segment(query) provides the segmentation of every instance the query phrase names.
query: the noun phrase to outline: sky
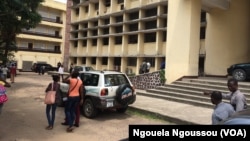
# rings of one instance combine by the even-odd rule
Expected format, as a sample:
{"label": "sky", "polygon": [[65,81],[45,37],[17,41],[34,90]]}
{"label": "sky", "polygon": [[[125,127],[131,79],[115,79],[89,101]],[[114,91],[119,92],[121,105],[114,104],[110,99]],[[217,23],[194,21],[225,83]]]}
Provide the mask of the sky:
{"label": "sky", "polygon": [[55,1],[62,2],[62,3],[66,3],[67,0],[53,0]]}

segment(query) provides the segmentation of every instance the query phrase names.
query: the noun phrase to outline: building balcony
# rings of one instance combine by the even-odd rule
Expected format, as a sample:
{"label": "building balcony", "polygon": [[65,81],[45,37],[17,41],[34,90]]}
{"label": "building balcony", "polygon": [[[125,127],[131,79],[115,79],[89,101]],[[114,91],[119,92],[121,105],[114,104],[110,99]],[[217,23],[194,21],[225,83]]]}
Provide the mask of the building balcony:
{"label": "building balcony", "polygon": [[21,51],[35,52],[46,53],[50,53],[61,54],[61,50],[50,49],[46,48],[42,49],[44,48],[36,48],[22,47],[18,47],[18,49],[16,50]]}
{"label": "building balcony", "polygon": [[37,36],[50,37],[55,38],[62,39],[62,36],[58,35],[57,33],[53,34],[39,32],[24,30],[23,29],[22,34],[34,35]]}

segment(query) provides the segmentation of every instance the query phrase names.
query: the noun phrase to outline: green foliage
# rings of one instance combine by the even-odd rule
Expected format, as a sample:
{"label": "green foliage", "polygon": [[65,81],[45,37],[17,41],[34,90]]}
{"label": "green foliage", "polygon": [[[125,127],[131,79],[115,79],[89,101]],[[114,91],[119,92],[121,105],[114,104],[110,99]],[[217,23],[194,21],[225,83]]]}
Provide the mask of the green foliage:
{"label": "green foliage", "polygon": [[166,81],[165,75],[165,71],[166,70],[162,69],[160,71],[160,79],[161,83],[165,83]]}
{"label": "green foliage", "polygon": [[14,54],[13,51],[17,51],[16,42],[15,43],[16,35],[22,32],[22,29],[28,29],[33,28],[41,21],[41,17],[37,10],[38,7],[43,0],[0,0],[0,55],[0,59],[4,62],[8,60],[13,57]]}

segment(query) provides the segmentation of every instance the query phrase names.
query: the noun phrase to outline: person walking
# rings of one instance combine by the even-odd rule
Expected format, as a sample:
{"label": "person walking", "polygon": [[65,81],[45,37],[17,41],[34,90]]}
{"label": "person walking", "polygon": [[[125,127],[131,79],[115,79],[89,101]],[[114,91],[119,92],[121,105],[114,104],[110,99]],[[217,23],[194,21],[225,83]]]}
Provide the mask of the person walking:
{"label": "person walking", "polygon": [[2,67],[3,79],[6,80],[7,78],[7,74],[9,70],[7,67],[7,65],[4,65],[3,69]]}
{"label": "person walking", "polygon": [[211,94],[211,100],[212,104],[216,105],[215,106],[214,110],[212,114],[212,124],[215,125],[224,120],[228,118],[234,114],[235,112],[235,111],[231,104],[226,103],[222,102],[222,93],[219,91],[213,91]]}
{"label": "person walking", "polygon": [[55,102],[54,104],[47,104],[46,107],[46,113],[48,124],[49,125],[45,128],[48,130],[52,130],[54,125],[55,118],[55,114],[57,106],[57,101],[61,100],[60,99],[60,95],[59,97],[60,93],[59,92],[60,84],[58,83],[60,78],[58,75],[52,75],[53,82],[49,83],[49,84],[46,89],[45,92],[47,92],[51,90],[56,91]]}
{"label": "person walking", "polygon": [[16,68],[15,64],[12,64],[10,68],[11,84],[12,83],[14,83],[16,74]]}
{"label": "person walking", "polygon": [[71,74],[73,70],[74,65],[73,64],[72,62],[70,65],[69,73]]}
{"label": "person walking", "polygon": [[[228,80],[227,85],[230,92],[226,94],[224,93],[222,93],[222,98],[230,100],[230,104],[233,106],[235,111],[239,111],[243,110],[247,108],[247,103],[245,95],[243,93],[242,94],[238,88],[238,81],[236,79],[232,78]],[[207,91],[206,92],[205,90],[204,95],[211,95],[211,92]]]}
{"label": "person walking", "polygon": [[147,61],[147,64],[146,73],[149,73],[150,71],[150,69],[151,65],[149,61]]}
{"label": "person walking", "polygon": [[82,97],[83,91],[83,87],[81,79],[78,79],[79,73],[79,72],[75,70],[75,71],[72,72],[71,77],[68,77],[63,80],[64,83],[68,83],[69,85],[69,90],[68,99],[66,103],[66,110],[65,108],[67,123],[68,121],[69,126],[66,131],[68,132],[72,132],[74,128],[73,129],[73,124],[76,118],[76,109],[78,105],[78,103],[82,104],[83,102],[83,95]]}

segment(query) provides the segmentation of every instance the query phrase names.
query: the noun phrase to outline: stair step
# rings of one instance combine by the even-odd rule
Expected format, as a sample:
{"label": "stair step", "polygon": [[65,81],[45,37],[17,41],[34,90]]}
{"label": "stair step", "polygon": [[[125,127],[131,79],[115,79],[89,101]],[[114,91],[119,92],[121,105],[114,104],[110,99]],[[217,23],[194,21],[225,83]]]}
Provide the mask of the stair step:
{"label": "stair step", "polygon": [[172,101],[180,102],[182,103],[189,104],[197,106],[200,106],[208,108],[212,108],[215,106],[211,104],[211,101],[210,103],[208,102],[199,101],[190,99],[183,98],[179,97],[175,97],[166,95],[162,95],[146,92],[147,93],[141,92],[137,92],[138,95],[141,95],[150,97],[164,99]]}

